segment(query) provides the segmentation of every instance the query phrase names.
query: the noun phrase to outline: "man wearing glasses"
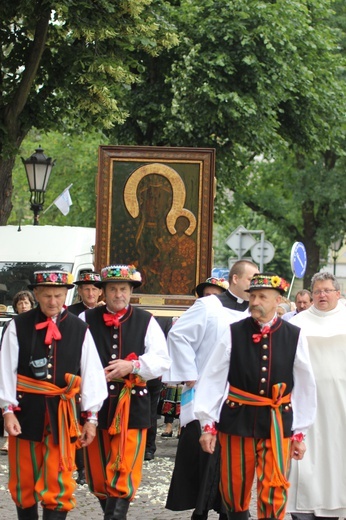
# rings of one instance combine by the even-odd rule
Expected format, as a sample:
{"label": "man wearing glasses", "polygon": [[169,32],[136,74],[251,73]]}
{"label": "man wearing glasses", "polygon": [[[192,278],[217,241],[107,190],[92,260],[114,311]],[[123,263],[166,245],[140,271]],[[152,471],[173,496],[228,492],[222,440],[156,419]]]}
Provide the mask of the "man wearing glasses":
{"label": "man wearing glasses", "polygon": [[291,319],[290,323],[299,326],[307,337],[311,362],[317,386],[317,413],[315,422],[306,435],[307,450],[304,459],[299,462],[299,473],[296,461],[292,460],[292,464],[287,512],[291,513],[293,520],[313,520],[315,517],[333,519],[346,516],[346,495],[345,491],[346,475],[346,454],[344,444],[344,437],[346,429],[346,401],[345,397],[346,383],[346,308],[340,301],[340,286],[334,275],[326,272],[314,274],[311,284],[313,304],[310,308]]}

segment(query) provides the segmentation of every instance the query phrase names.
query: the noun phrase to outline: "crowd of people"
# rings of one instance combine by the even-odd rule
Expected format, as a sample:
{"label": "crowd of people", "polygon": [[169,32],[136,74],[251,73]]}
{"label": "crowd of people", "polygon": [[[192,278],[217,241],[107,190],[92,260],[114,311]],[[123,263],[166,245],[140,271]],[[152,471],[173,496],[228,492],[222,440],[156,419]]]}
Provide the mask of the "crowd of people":
{"label": "crowd of people", "polygon": [[[287,299],[289,284],[276,273],[259,273],[256,263],[241,259],[232,266],[228,281],[212,277],[196,285],[196,302],[177,319],[154,317],[150,312],[131,304],[132,291],[142,284],[140,272],[132,265],[105,266],[99,273],[85,272],[76,281],[66,271],[36,271],[29,289],[16,295],[13,304],[16,315],[6,324],[1,339],[0,362],[0,402],[7,439],[3,451],[9,459],[9,490],[20,520],[37,520],[41,503],[44,520],[63,520],[76,505],[74,472],[77,467],[77,483],[86,483],[99,502],[106,520],[127,520],[130,502],[134,499],[141,481],[143,461],[155,458],[158,413],[165,416],[164,438],[173,436],[173,419],[179,419],[178,441],[174,467],[167,497],[166,508],[174,511],[192,511],[191,520],[206,520],[211,510],[217,511],[220,520],[247,520],[255,477],[257,481],[257,515],[259,519],[283,519],[288,512],[294,520],[308,520],[346,517],[345,470],[342,435],[346,427],[344,344],[346,339],[346,307],[341,302],[340,284],[333,274],[318,272],[311,280],[311,291],[304,289],[297,292],[294,303]],[[64,304],[67,292],[76,287],[80,301],[66,308]]]}

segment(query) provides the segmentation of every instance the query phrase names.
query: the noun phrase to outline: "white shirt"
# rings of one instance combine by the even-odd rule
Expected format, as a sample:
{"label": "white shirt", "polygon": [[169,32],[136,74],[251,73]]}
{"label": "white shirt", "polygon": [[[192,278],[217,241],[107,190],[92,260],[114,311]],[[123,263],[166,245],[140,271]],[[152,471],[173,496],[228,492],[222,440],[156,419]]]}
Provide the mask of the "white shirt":
{"label": "white shirt", "polygon": [[[99,411],[108,394],[106,381],[103,368],[93,339],[89,330],[87,328],[82,347],[81,365],[81,409],[84,411]],[[0,352],[0,407],[8,406],[9,404],[18,405],[16,397],[17,373],[19,350],[15,321],[12,320],[5,332],[2,340],[2,344]]]}
{"label": "white shirt", "polygon": [[[225,330],[229,330],[229,324],[239,320],[248,315],[248,311],[241,312],[224,307],[220,301],[215,295],[200,298],[174,323],[168,335],[168,348],[172,363],[170,370],[163,375],[163,382],[179,383],[183,381],[197,381],[212,352],[217,341]],[[182,425],[186,424],[196,418],[189,409],[188,414],[185,418],[185,409],[182,405],[180,419]]]}

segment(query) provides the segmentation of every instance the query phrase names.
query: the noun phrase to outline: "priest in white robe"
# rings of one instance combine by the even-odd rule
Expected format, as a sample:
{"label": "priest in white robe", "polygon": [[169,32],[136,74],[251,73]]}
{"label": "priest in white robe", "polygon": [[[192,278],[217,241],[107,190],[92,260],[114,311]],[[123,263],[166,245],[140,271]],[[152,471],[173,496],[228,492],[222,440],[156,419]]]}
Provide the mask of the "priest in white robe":
{"label": "priest in white robe", "polygon": [[307,451],[302,461],[292,460],[287,512],[291,513],[293,520],[311,520],[315,517],[326,518],[346,517],[346,453],[344,440],[346,429],[346,308],[340,301],[340,286],[335,276],[329,273],[317,273],[312,279],[313,306],[292,318],[291,323],[301,328],[308,340],[309,351],[317,388],[317,415],[314,424],[307,432],[306,441]]}

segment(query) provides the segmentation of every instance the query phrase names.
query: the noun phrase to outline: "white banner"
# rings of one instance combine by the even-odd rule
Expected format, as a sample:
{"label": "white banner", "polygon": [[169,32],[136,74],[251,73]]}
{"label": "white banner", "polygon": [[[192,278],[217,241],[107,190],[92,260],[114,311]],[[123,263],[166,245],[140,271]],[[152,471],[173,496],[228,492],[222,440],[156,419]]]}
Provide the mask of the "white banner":
{"label": "white banner", "polygon": [[65,217],[69,212],[71,204],[72,206],[72,201],[69,190],[69,186],[54,200],[53,204],[55,204],[57,208],[61,211],[61,212]]}

